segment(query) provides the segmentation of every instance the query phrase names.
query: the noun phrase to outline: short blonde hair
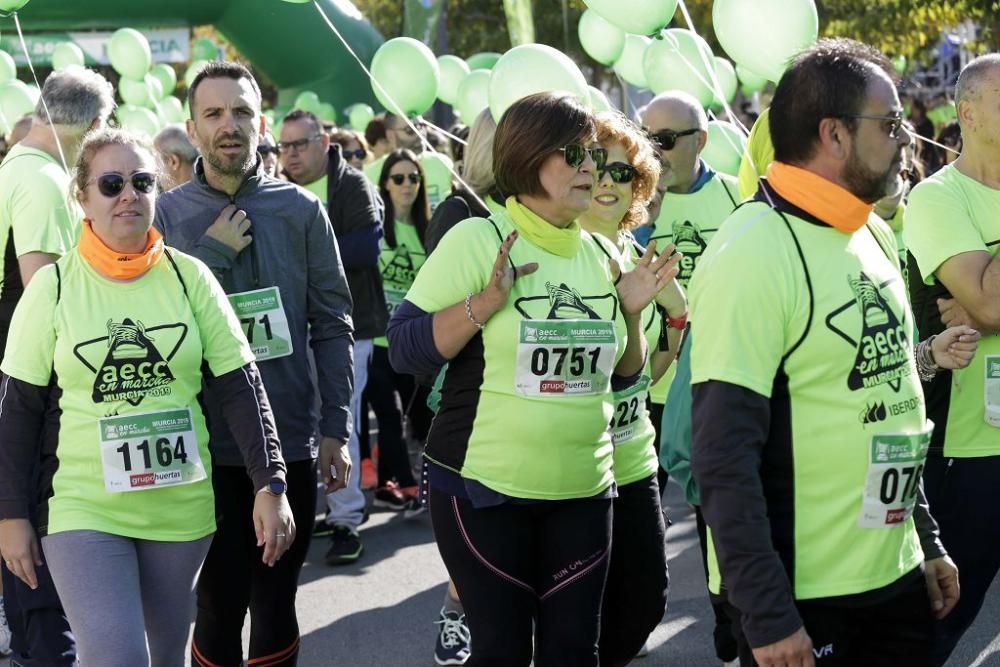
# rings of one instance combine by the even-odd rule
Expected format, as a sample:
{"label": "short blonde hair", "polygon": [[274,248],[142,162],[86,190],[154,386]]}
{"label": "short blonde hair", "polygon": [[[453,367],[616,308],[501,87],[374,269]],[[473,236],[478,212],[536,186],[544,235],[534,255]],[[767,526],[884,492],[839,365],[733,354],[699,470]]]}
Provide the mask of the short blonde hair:
{"label": "short blonde hair", "polygon": [[603,145],[618,143],[624,147],[630,164],[636,169],[636,175],[632,182],[633,192],[632,203],[619,224],[619,229],[632,229],[646,222],[648,216],[647,207],[655,192],[655,187],[660,175],[661,167],[651,142],[636,124],[619,112],[603,112],[596,115],[597,133],[597,141]]}
{"label": "short blonde hair", "polygon": [[493,142],[497,126],[488,107],[480,113],[473,122],[468,137],[464,155],[463,168],[463,179],[475,194],[482,196],[493,190],[495,183],[493,171]]}

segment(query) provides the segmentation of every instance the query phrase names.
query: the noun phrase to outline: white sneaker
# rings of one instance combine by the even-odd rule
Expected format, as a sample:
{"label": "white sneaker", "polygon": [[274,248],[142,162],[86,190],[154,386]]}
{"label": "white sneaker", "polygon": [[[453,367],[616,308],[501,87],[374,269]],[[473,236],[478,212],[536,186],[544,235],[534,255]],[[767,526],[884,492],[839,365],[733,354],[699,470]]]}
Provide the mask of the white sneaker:
{"label": "white sneaker", "polygon": [[722,667],[739,667],[740,663],[738,658],[733,660],[724,662]]}
{"label": "white sneaker", "polygon": [[2,601],[2,597],[0,597],[0,657],[6,657],[12,654],[10,646],[11,640],[11,632],[8,626]]}

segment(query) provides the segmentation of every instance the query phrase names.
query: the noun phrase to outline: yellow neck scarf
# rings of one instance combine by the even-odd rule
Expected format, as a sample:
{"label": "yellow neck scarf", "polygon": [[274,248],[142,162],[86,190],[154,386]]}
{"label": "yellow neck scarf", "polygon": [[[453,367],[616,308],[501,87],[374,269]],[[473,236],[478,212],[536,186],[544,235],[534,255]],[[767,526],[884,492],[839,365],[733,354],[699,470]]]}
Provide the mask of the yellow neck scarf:
{"label": "yellow neck scarf", "polygon": [[505,205],[507,211],[515,227],[520,235],[535,245],[553,254],[564,257],[573,257],[581,246],[581,228],[575,220],[563,229],[551,224],[523,205],[513,196],[507,198]]}

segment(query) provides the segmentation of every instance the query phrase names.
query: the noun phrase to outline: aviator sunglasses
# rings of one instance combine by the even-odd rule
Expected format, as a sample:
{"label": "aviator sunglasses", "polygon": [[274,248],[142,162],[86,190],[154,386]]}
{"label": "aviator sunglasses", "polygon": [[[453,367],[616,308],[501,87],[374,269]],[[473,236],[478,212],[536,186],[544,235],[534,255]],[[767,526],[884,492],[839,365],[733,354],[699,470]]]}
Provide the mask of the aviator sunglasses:
{"label": "aviator sunglasses", "polygon": [[421,181],[421,177],[419,173],[414,172],[407,174],[395,174],[388,176],[396,186],[403,185],[404,180],[408,178],[411,184],[417,184]]}
{"label": "aviator sunglasses", "polygon": [[602,167],[605,163],[607,158],[607,151],[603,148],[589,148],[579,143],[573,143],[567,145],[559,150],[564,153],[564,157],[566,162],[570,167],[577,168],[582,164],[585,159],[586,154],[589,153],[598,169]]}
{"label": "aviator sunglasses", "polygon": [[[91,180],[88,184],[96,181],[100,193],[106,197],[116,197],[121,194],[124,189],[126,181],[125,177],[120,174],[114,173],[108,173]],[[156,178],[154,174],[149,172],[138,172],[131,175],[129,179],[134,189],[138,192],[145,194],[149,194],[155,189],[156,183]]]}
{"label": "aviator sunglasses", "polygon": [[351,151],[345,150],[344,149],[342,153],[344,158],[349,160],[352,159],[363,160],[366,155],[366,151],[362,148]]}
{"label": "aviator sunglasses", "polygon": [[671,150],[676,146],[677,140],[681,137],[692,135],[698,132],[698,127],[681,131],[675,131],[667,129],[654,132],[647,132],[649,137],[660,150]]}
{"label": "aviator sunglasses", "polygon": [[635,177],[637,171],[634,166],[621,162],[615,162],[597,168],[598,181],[603,178],[605,173],[610,174],[612,181],[619,184],[630,183]]}

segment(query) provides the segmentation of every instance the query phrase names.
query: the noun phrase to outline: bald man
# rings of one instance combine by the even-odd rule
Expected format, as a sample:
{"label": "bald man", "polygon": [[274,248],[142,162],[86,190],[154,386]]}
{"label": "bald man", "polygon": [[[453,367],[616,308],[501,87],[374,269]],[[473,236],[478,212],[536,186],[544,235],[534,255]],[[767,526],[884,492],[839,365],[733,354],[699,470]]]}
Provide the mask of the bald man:
{"label": "bald man", "polygon": [[911,296],[919,330],[923,336],[938,333],[946,326],[968,324],[984,333],[975,359],[965,370],[941,373],[924,386],[928,418],[936,424],[923,482],[931,509],[940,524],[942,542],[960,570],[961,598],[954,611],[936,626],[933,665],[942,665],[974,619],[1000,566],[1000,407],[1000,337],[984,335],[1000,332],[1000,203],[1000,55],[991,53],[971,61],[960,74],[954,94],[964,143],[961,156],[915,187],[904,215],[903,239],[914,260],[909,271]]}
{"label": "bald man", "polygon": [[164,167],[161,183],[161,190],[165,192],[189,181],[193,174],[193,164],[200,153],[191,141],[183,125],[176,124],[167,126],[157,134],[154,140],[155,147],[159,154]]}

